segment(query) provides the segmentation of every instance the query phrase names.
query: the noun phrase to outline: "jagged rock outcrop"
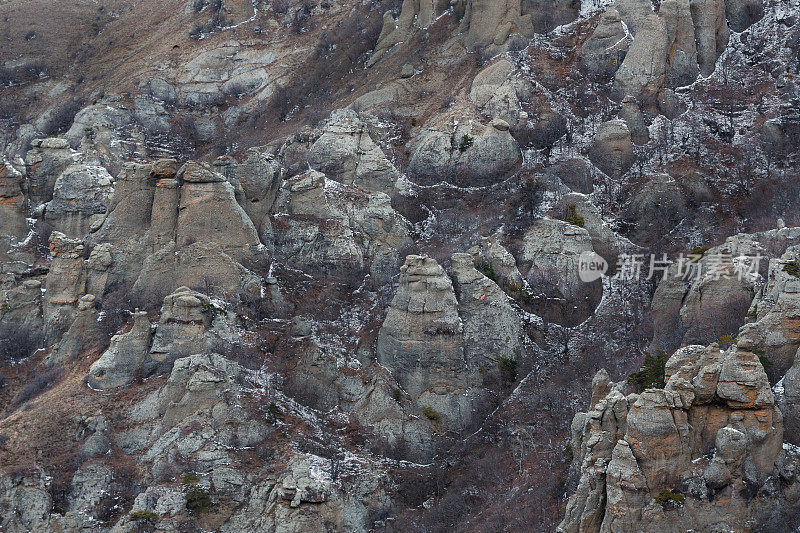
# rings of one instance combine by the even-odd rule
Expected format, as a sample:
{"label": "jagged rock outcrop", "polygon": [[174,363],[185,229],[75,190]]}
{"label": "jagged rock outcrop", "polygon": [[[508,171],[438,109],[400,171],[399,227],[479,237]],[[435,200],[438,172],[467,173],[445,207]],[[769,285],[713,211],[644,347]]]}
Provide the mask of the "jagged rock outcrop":
{"label": "jagged rock outcrop", "polygon": [[618,94],[620,98],[631,95],[639,100],[656,95],[666,82],[666,62],[669,45],[667,41],[667,24],[663,17],[656,14],[650,14],[644,19],[624,60],[616,73],[614,81],[614,89]]}
{"label": "jagged rock outcrop", "polygon": [[378,361],[389,370],[417,407],[419,414],[435,422],[440,416],[442,424],[449,429],[458,431],[467,426],[473,418],[474,403],[480,392],[480,372],[465,359],[464,344],[464,326],[459,314],[458,303],[451,280],[439,264],[431,258],[409,255],[401,269],[399,285],[378,336],[376,353]]}
{"label": "jagged rock outcrop", "polygon": [[309,149],[309,163],[311,167],[322,172],[327,176],[348,185],[353,185],[369,192],[377,192],[392,193],[395,189],[395,183],[399,177],[399,173],[370,135],[366,125],[353,110],[338,110],[333,112],[321,135]]}
{"label": "jagged rock outcrop", "polygon": [[539,305],[539,312],[549,319],[561,324],[572,326],[578,324],[591,314],[602,297],[602,283],[598,280],[588,283],[581,281],[578,274],[579,260],[582,253],[593,251],[591,237],[586,229],[558,220],[542,219],[534,222],[526,231],[523,237],[521,250],[517,258],[517,262]]}
{"label": "jagged rock outcrop", "polygon": [[223,174],[234,187],[237,199],[252,221],[262,239],[269,230],[269,214],[273,207],[284,178],[280,162],[276,156],[269,152],[263,152],[258,149],[249,149],[244,159],[239,162],[229,157],[222,157],[214,162],[214,169]]}
{"label": "jagged rock outcrop", "polygon": [[620,119],[603,123],[599,126],[589,153],[589,158],[596,167],[611,178],[619,178],[627,172],[633,165],[635,158],[630,132],[625,122]]}
{"label": "jagged rock outcrop", "polygon": [[771,375],[780,376],[794,365],[796,352],[800,344],[800,279],[792,269],[792,265],[797,265],[800,260],[800,245],[789,246],[779,258],[770,259],[766,279],[766,284],[760,288],[746,314],[752,321],[742,326],[738,333],[739,342],[743,348],[763,351],[774,366],[770,370]]}
{"label": "jagged rock outcrop", "polygon": [[698,75],[709,77],[714,71],[717,60],[727,45],[730,33],[728,22],[735,26],[735,31],[742,31],[763,16],[763,7],[759,0],[748,1],[732,0],[725,2],[721,0],[664,0],[657,13],[651,13],[642,20],[629,51],[616,74],[614,88],[620,99],[630,94],[640,101],[650,104],[655,102],[660,91],[665,88],[674,88],[689,85],[695,81]]}
{"label": "jagged rock outcrop", "polygon": [[714,71],[717,59],[724,50],[728,42],[729,31],[725,15],[725,2],[721,0],[690,0],[690,7],[695,29],[695,37],[697,44],[697,60],[701,74],[707,77]]}
{"label": "jagged rock outcrop", "polygon": [[142,371],[145,376],[168,371],[175,360],[195,353],[218,349],[233,337],[231,324],[224,309],[213,303],[208,296],[185,287],[181,287],[164,299],[161,315],[153,340],[148,359],[143,363]]}
{"label": "jagged rock outcrop", "polygon": [[81,239],[70,239],[60,232],[53,232],[50,237],[50,253],[53,259],[45,281],[46,291],[43,301],[43,307],[47,338],[53,342],[73,323],[79,298],[85,294],[86,282],[86,270],[84,264],[84,245]]}
{"label": "jagged rock outcrop", "polygon": [[515,361],[521,356],[523,332],[516,312],[510,304],[509,299],[497,284],[475,268],[473,256],[465,253],[452,255],[453,282],[458,304],[458,310],[463,324],[464,354],[467,366],[472,369],[491,368],[501,358]]}
{"label": "jagged rock outcrop", "polygon": [[522,109],[522,103],[530,100],[533,89],[531,82],[516,75],[513,65],[507,59],[501,59],[485,68],[475,76],[469,93],[470,99],[482,112],[492,118],[506,121],[509,125],[514,126],[526,117]]}
{"label": "jagged rock outcrop", "polygon": [[286,181],[276,204],[276,213],[272,218],[275,253],[289,263],[328,272],[342,273],[354,268],[360,270],[366,267],[379,279],[385,279],[396,271],[400,251],[409,245],[408,222],[393,210],[389,196],[383,193],[367,193],[328,179],[321,172],[309,171]]}
{"label": "jagged rock outcrop", "polygon": [[[780,328],[782,308],[778,306],[774,315],[769,314],[775,301],[792,302],[792,294],[783,294],[786,285],[779,280],[791,282],[791,276],[786,276],[780,259],[773,258],[767,271],[768,256],[774,253],[783,254],[785,250],[800,243],[800,228],[783,228],[754,234],[741,234],[728,238],[722,245],[705,250],[697,249],[694,259],[685,254],[684,263],[671,265],[665,278],[659,283],[653,298],[654,337],[650,348],[671,352],[682,344],[715,341],[722,335],[736,336],[746,349],[774,351],[780,370],[769,368],[769,374],[778,377],[791,366],[795,349],[783,343],[793,343],[791,329]],[[768,288],[756,290],[766,278]],[[745,325],[748,318],[759,320]]]}
{"label": "jagged rock outcrop", "polygon": [[530,36],[534,33],[545,33],[560,25],[565,24],[577,18],[580,4],[571,0],[544,1],[540,0],[503,0],[499,2],[486,0],[468,0],[460,30],[465,33],[464,42],[468,48],[504,44],[511,33],[518,33],[524,36]]}
{"label": "jagged rock outcrop", "polygon": [[[560,532],[703,530],[749,531],[756,526],[779,525],[789,515],[798,511],[793,466],[799,459],[782,448],[783,425],[780,411],[776,408],[766,375],[756,354],[734,348],[721,352],[717,345],[707,346],[689,346],[676,352],[666,364],[666,387],[623,396],[621,384],[608,384],[607,375],[593,382],[593,398],[590,412],[577,414],[573,422],[573,446],[582,471],[577,491],[570,499],[565,518],[558,528]],[[748,488],[769,497],[750,498]],[[609,391],[601,400],[594,402],[604,389]]]}
{"label": "jagged rock outcrop", "polygon": [[563,196],[555,208],[561,218],[565,218],[573,205],[577,216],[582,218],[584,223],[583,227],[590,234],[592,250],[598,254],[608,262],[608,273],[615,272],[622,239],[605,223],[599,211],[584,194],[569,193]]}
{"label": "jagged rock outcrop", "polygon": [[[104,282],[101,292],[131,283],[135,294],[159,301],[179,286],[210,287],[235,295],[260,293],[258,280],[246,269],[260,260],[263,249],[255,225],[236,199],[234,188],[223,176],[203,165],[189,162],[172,175],[175,166],[171,160],[155,163],[126,165],[118,177],[110,207],[101,227],[90,237],[96,248],[110,243],[94,264]],[[89,282],[99,290],[98,284],[93,280]]]}
{"label": "jagged rock outcrop", "polygon": [[6,261],[11,260],[12,246],[25,239],[29,231],[26,219],[27,213],[27,202],[22,189],[25,176],[4,158],[0,158],[0,261]]}
{"label": "jagged rock outcrop", "polygon": [[623,99],[619,117],[625,121],[631,134],[631,139],[634,144],[641,146],[646,144],[650,141],[649,124],[642,110],[637,103],[635,98],[629,95]]}
{"label": "jagged rock outcrop", "polygon": [[776,399],[784,418],[785,440],[797,446],[800,445],[800,356],[799,358],[800,348],[794,357],[793,364],[782,378],[780,383],[783,389]]}
{"label": "jagged rock outcrop", "polygon": [[620,15],[622,20],[625,24],[630,32],[634,35],[638,33],[643,22],[653,11],[653,7],[652,3],[645,0],[616,0],[613,5]]}
{"label": "jagged rock outcrop", "polygon": [[46,139],[36,139],[31,142],[31,148],[24,157],[27,170],[26,177],[30,203],[32,208],[36,208],[42,204],[50,201],[53,197],[53,193],[56,181],[63,171],[74,162],[74,154],[66,140],[59,138],[50,138]]}
{"label": "jagged rock outcrop", "polygon": [[55,183],[53,191],[53,199],[46,204],[44,218],[54,229],[63,233],[69,237],[83,239],[89,232],[90,228],[100,222],[107,209],[113,194],[113,178],[104,167],[95,165],[73,164],[65,169],[59,176]]}
{"label": "jagged rock outcrop", "polygon": [[150,323],[146,312],[136,310],[134,314],[134,320],[132,329],[126,333],[113,336],[109,347],[102,355],[90,368],[87,378],[88,385],[94,390],[105,390],[123,387],[130,384],[138,377],[143,377],[141,369],[149,350],[152,336]]}
{"label": "jagged rock outcrop", "polygon": [[594,175],[591,165],[587,164],[583,159],[571,158],[560,162],[549,168],[545,174],[545,178],[556,184],[559,182],[573,191],[580,194],[585,195],[591,194],[594,189]]}
{"label": "jagged rock outcrop", "polygon": [[512,254],[502,245],[498,236],[494,235],[489,237],[482,237],[480,241],[474,246],[467,250],[467,253],[472,256],[474,265],[480,270],[484,271],[489,270],[497,277],[500,287],[506,290],[512,285],[516,287],[523,285],[523,277],[518,268],[516,260]]}
{"label": "jagged rock outcrop", "polygon": [[678,87],[688,85],[694,82],[697,78],[699,71],[697,56],[697,48],[695,42],[694,27],[690,5],[690,0],[664,0],[659,10],[659,15],[666,21],[666,39],[668,43],[666,73],[666,83],[668,87]]}
{"label": "jagged rock outcrop", "polygon": [[633,36],[630,32],[631,28],[623,23],[620,13],[615,7],[609,7],[603,13],[597,26],[591,36],[581,47],[582,60],[582,66],[595,80],[609,80],[616,72],[623,60],[633,40]]}
{"label": "jagged rock outcrop", "polygon": [[385,12],[383,16],[383,26],[373,53],[366,65],[371,66],[379,61],[397,45],[407,41],[411,38],[415,31],[429,27],[448,7],[448,2],[444,0],[404,0],[401,9],[399,16],[396,20],[390,11]]}
{"label": "jagged rock outcrop", "polygon": [[98,321],[99,317],[95,304],[95,296],[90,293],[81,297],[77,306],[77,313],[74,320],[50,356],[51,363],[65,362],[78,356],[91,348],[99,346],[106,338]]}
{"label": "jagged rock outcrop", "polygon": [[119,102],[119,97],[111,96],[104,100],[81,109],[76,115],[69,130],[64,135],[64,139],[73,149],[92,150],[101,154],[114,166],[120,165],[124,161],[130,160],[136,152],[144,153],[144,136],[139,132],[133,113]]}
{"label": "jagged rock outcrop", "polygon": [[411,180],[427,186],[444,181],[461,186],[480,186],[493,184],[507,177],[517,166],[521,160],[521,153],[518,144],[509,132],[509,125],[504,121],[497,121],[485,126],[477,124],[465,123],[455,120],[450,130],[431,128],[423,130],[414,142],[407,172]]}

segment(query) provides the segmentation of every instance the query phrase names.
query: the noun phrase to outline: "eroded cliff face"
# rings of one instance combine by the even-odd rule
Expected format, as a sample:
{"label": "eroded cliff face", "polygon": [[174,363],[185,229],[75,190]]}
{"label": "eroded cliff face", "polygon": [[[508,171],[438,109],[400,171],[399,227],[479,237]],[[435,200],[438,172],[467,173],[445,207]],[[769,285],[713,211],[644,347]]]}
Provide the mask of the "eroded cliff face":
{"label": "eroded cliff face", "polygon": [[[9,0],[0,11],[0,188],[0,526],[5,531],[570,531],[787,531],[798,525],[800,425],[800,226],[798,186],[800,7],[796,0],[534,1],[185,1],[55,5],[46,21],[31,2]],[[639,368],[647,350],[666,366],[663,387],[636,392],[624,379]],[[600,255],[606,275],[586,278],[586,261]],[[648,272],[664,256],[676,264]]]}
{"label": "eroded cliff face", "polygon": [[799,459],[796,448],[783,442],[784,417],[779,409],[762,366],[756,354],[734,347],[722,351],[716,344],[706,347],[695,345],[677,350],[666,364],[666,388],[623,395],[625,383],[612,384],[603,370],[593,382],[593,404],[590,412],[577,414],[572,424],[574,447],[581,474],[576,494],[572,496],[559,531],[621,531],[710,530],[742,531],[778,529],[794,521],[798,511],[796,468]]}

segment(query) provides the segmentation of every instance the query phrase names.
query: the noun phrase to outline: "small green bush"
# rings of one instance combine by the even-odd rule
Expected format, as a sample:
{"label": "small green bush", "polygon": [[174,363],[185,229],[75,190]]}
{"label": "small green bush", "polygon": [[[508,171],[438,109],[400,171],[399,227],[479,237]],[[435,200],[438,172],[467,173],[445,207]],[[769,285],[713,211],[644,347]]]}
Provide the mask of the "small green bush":
{"label": "small green bush", "polygon": [[704,256],[704,254],[711,248],[707,246],[695,246],[690,253],[690,255]]}
{"label": "small green bush", "polygon": [[267,416],[266,420],[269,424],[273,425],[279,422],[283,422],[285,417],[283,411],[272,401],[267,408]]}
{"label": "small green bush", "polygon": [[474,138],[467,134],[464,134],[460,142],[459,147],[459,151],[462,153],[466,152],[474,143]]}
{"label": "small green bush", "polygon": [[198,475],[194,473],[189,472],[191,473],[186,473],[183,477],[182,481],[183,485],[190,485],[198,483],[200,479]]}
{"label": "small green bush", "polygon": [[720,336],[719,340],[719,344],[721,349],[727,349],[734,345],[737,341],[730,335],[725,335]]}
{"label": "small green bush", "polygon": [[773,365],[772,361],[766,356],[765,350],[761,349],[754,349],[753,352],[759,359],[761,363],[764,370],[766,370]]}
{"label": "small green bush", "polygon": [[683,506],[685,500],[684,496],[671,490],[664,489],[653,499],[658,503],[666,510]]}
{"label": "small green bush", "polygon": [[139,510],[130,512],[129,519],[136,524],[135,531],[138,533],[150,533],[154,531],[156,525],[159,520],[159,515],[151,511],[143,510]]}
{"label": "small green bush", "polygon": [[153,527],[159,520],[159,516],[157,513],[147,510],[137,510],[131,512],[129,516],[130,520],[134,522],[137,522],[138,530],[148,530],[152,531]]}
{"label": "small green bush", "polygon": [[429,406],[424,406],[422,411],[425,417],[432,421],[436,422],[440,422],[440,414],[436,410]]}
{"label": "small green bush", "polygon": [[784,265],[783,270],[793,277],[800,278],[800,263],[797,261],[789,261]]}
{"label": "small green bush", "polygon": [[498,364],[501,374],[503,381],[511,383],[515,382],[517,377],[517,362],[515,358],[502,356],[498,360]]}
{"label": "small green bush", "polygon": [[564,460],[565,463],[570,463],[573,461],[574,457],[574,451],[571,445],[568,444],[564,449],[562,453]]}
{"label": "small green bush", "polygon": [[221,315],[225,315],[225,309],[211,302],[203,305],[203,312],[210,312],[213,316]]}
{"label": "small green bush", "polygon": [[630,375],[627,381],[631,385],[635,386],[640,390],[644,390],[650,388],[664,388],[666,384],[665,379],[665,365],[669,357],[666,353],[661,350],[657,350],[655,354],[645,353],[645,359],[639,371]]}
{"label": "small green bush", "polygon": [[584,227],[585,223],[584,217],[579,216],[576,208],[576,204],[569,204],[567,207],[567,211],[565,221],[570,224],[580,227]]}
{"label": "small green bush", "polygon": [[402,398],[402,394],[400,389],[399,388],[395,388],[392,393],[392,396],[394,400],[398,403],[400,403]]}
{"label": "small green bush", "polygon": [[186,502],[186,509],[192,514],[197,514],[207,510],[213,507],[213,502],[210,494],[208,490],[195,484],[185,488]]}
{"label": "small green bush", "polygon": [[137,510],[130,513],[130,519],[136,521],[144,520],[153,521],[158,521],[159,517],[157,513],[151,511],[145,510]]}
{"label": "small green bush", "polygon": [[495,270],[491,262],[487,261],[482,261],[477,264],[477,269],[482,273],[488,278],[494,282],[498,284],[500,283],[500,276]]}

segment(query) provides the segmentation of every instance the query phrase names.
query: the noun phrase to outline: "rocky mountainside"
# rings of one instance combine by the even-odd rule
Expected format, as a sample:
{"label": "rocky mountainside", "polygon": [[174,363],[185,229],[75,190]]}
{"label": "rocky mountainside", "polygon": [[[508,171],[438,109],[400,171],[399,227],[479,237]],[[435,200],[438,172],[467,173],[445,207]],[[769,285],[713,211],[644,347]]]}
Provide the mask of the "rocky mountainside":
{"label": "rocky mountainside", "polygon": [[745,532],[800,531],[800,0],[200,0],[76,1],[0,0],[0,505],[1,531],[203,531],[242,532],[382,531]]}

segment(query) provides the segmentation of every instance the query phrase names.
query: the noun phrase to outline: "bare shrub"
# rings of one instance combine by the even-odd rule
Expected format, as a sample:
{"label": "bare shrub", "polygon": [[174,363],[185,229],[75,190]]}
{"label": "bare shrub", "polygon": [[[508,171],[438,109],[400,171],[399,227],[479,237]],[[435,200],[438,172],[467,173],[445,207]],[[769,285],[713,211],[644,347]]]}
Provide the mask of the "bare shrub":
{"label": "bare shrub", "polygon": [[42,346],[43,340],[43,335],[39,328],[33,327],[26,327],[19,324],[6,324],[0,330],[0,359],[7,362],[20,360],[31,355]]}
{"label": "bare shrub", "polygon": [[304,0],[300,5],[294,15],[291,26],[295,33],[300,34],[306,31],[308,22],[312,12],[312,6],[310,0]]}
{"label": "bare shrub", "polygon": [[63,368],[58,367],[54,367],[39,373],[38,373],[27,383],[23,387],[12,400],[12,405],[18,406],[37,396],[45,390],[60,380],[64,373]]}
{"label": "bare shrub", "polygon": [[52,113],[43,128],[43,133],[48,136],[58,135],[65,132],[71,127],[76,115],[83,106],[82,100],[72,100],[63,104]]}

